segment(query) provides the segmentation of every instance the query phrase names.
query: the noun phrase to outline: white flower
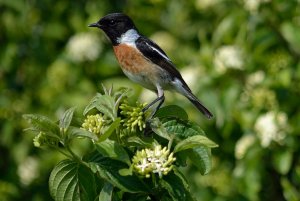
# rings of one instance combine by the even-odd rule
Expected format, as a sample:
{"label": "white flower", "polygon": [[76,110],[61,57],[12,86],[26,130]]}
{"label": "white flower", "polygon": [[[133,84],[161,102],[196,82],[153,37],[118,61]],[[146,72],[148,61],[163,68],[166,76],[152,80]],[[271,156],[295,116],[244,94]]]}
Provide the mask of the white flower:
{"label": "white flower", "polygon": [[172,169],[173,167],[173,163],[176,159],[170,151],[165,147],[163,149],[159,144],[152,149],[145,149],[138,151],[132,160],[134,169],[137,172],[141,175],[147,177],[145,178],[149,178],[151,173],[156,173],[158,174],[160,178],[164,175],[168,174]]}
{"label": "white flower", "polygon": [[244,64],[243,60],[242,51],[238,46],[229,45],[227,46],[223,46],[216,50],[214,60],[214,64],[216,68],[216,70],[220,73],[225,73],[228,68],[243,70],[243,66]]}
{"label": "white flower", "polygon": [[287,118],[286,114],[282,112],[276,113],[273,111],[271,111],[259,117],[256,122],[254,128],[260,140],[262,146],[264,147],[268,147],[272,141],[274,141],[280,143],[282,142],[286,135],[285,131],[287,128]]}
{"label": "white flower", "polygon": [[263,71],[259,70],[259,71],[253,73],[248,76],[246,81],[246,85],[249,86],[254,86],[259,84],[262,83],[262,82],[265,78],[265,73]]}
{"label": "white flower", "polygon": [[203,10],[211,8],[211,7],[220,2],[220,0],[196,0],[195,3],[195,7],[200,10]]}
{"label": "white flower", "polygon": [[18,166],[18,170],[17,171],[18,175],[20,178],[21,183],[25,185],[28,185],[35,179],[39,176],[38,167],[38,163],[36,159],[32,157],[28,157]]}
{"label": "white flower", "polygon": [[264,3],[270,2],[272,0],[244,0],[244,8],[249,11],[253,13],[257,12],[258,9],[261,4]]}
{"label": "white flower", "polygon": [[255,136],[250,134],[246,135],[239,139],[236,144],[235,149],[235,157],[238,159],[242,159],[246,153],[249,147],[254,144],[255,140]]}
{"label": "white flower", "polygon": [[101,52],[102,51],[102,47],[99,39],[96,34],[88,33],[80,33],[71,37],[68,42],[67,47],[67,54],[70,58],[72,60],[75,62],[91,61],[96,60],[98,56]]}

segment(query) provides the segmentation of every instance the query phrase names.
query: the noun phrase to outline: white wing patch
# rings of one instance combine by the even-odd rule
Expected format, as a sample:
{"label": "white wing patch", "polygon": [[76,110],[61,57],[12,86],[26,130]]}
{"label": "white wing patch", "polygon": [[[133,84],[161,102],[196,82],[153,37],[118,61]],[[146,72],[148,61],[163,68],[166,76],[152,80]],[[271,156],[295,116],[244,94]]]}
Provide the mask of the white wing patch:
{"label": "white wing patch", "polygon": [[158,53],[164,58],[169,61],[171,61],[168,57],[159,50],[152,46],[147,43],[147,44],[150,48]]}
{"label": "white wing patch", "polygon": [[117,42],[121,44],[123,43],[124,44],[130,45],[136,47],[135,42],[140,36],[136,30],[135,29],[131,29],[129,30],[123,34],[117,39]]}

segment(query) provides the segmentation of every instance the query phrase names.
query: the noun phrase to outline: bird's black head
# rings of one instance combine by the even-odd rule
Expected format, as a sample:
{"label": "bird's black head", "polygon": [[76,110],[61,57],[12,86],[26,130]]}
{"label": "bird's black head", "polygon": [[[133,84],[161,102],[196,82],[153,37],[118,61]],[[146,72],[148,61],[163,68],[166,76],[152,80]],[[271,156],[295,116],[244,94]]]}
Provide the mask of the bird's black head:
{"label": "bird's black head", "polygon": [[117,39],[123,34],[127,31],[131,29],[136,29],[136,28],[132,20],[126,15],[122,13],[111,13],[113,14],[109,14],[100,19],[98,22],[90,24],[89,27],[97,27],[103,30],[110,39],[114,46],[115,45],[118,43]]}

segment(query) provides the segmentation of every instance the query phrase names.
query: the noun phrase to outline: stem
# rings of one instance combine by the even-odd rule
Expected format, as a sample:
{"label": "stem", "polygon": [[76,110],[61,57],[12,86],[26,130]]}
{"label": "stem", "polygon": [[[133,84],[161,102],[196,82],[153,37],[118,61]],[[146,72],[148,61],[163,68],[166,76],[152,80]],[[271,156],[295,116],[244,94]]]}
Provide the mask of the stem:
{"label": "stem", "polygon": [[169,141],[168,146],[168,150],[170,151],[171,150],[172,144],[174,140],[174,137],[176,136],[172,136]]}

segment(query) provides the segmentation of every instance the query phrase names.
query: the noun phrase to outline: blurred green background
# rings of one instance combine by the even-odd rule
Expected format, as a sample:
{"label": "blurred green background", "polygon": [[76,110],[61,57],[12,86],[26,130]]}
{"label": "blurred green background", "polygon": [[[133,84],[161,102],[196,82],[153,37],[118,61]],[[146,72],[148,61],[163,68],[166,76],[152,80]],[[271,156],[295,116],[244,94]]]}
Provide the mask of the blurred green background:
{"label": "blurred green background", "polygon": [[191,119],[201,125],[209,137],[221,146],[213,151],[213,171],[204,177],[191,165],[184,170],[188,176],[191,189],[198,200],[206,201],[241,200],[285,200],[296,201],[300,200],[300,83],[300,0],[283,1],[279,0],[188,0],[184,1],[174,0],[167,1],[159,0],[129,0],[125,1],[111,0],[68,1],[36,0],[0,0],[0,200],[52,200],[48,191],[48,179],[51,169],[62,157],[58,153],[33,147],[32,141],[33,135],[22,132],[27,125],[21,115],[25,113],[38,113],[57,119],[67,107],[77,106],[79,113],[101,87],[101,83],[113,87],[126,86],[134,88],[134,96],[137,100],[150,102],[155,96],[124,77],[114,57],[110,43],[100,30],[88,28],[88,24],[111,12],[124,12],[131,16],[142,33],[155,41],[163,48],[178,67],[187,82],[195,93],[215,115],[214,120],[207,120],[185,99],[178,94],[166,93],[166,104],[178,104],[187,110]]}

